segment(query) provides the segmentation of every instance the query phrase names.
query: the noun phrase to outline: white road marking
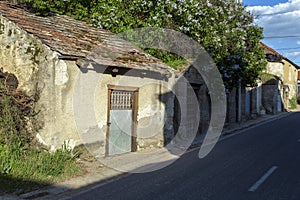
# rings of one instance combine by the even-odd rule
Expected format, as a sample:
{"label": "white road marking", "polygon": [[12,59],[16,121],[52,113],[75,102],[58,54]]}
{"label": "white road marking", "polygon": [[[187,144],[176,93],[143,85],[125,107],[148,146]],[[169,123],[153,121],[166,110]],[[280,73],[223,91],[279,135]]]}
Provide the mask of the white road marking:
{"label": "white road marking", "polygon": [[267,180],[266,179],[279,167],[276,166],[274,166],[268,170],[252,187],[250,187],[248,191],[252,192],[256,191],[263,182]]}

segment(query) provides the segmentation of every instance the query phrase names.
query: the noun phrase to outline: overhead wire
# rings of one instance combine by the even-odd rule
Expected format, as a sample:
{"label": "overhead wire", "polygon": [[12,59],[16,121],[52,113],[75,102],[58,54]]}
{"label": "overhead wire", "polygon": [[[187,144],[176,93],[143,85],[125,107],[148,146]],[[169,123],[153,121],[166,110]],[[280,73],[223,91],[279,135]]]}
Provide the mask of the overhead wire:
{"label": "overhead wire", "polygon": [[286,38],[300,38],[300,35],[286,35],[284,36],[264,36],[264,39],[271,39]]}
{"label": "overhead wire", "polygon": [[[283,12],[270,13],[266,14],[262,14],[256,13],[252,11],[253,16],[256,18],[262,17],[265,16],[269,16],[280,15],[284,14],[291,13],[295,12],[300,11],[299,9],[295,9],[297,10],[294,10]],[[273,36],[264,36],[264,39],[283,39],[288,38],[286,39],[291,38],[300,38],[300,35],[275,35]],[[276,49],[277,50],[286,51],[284,50],[289,50],[300,49],[300,47],[285,47]],[[295,63],[300,63],[300,61],[295,61]]]}
{"label": "overhead wire", "polygon": [[288,47],[286,48],[279,48],[276,50],[289,50],[296,49],[300,49],[300,47]]}
{"label": "overhead wire", "polygon": [[253,15],[258,17],[261,16],[268,16],[277,15],[289,13],[292,13],[296,11],[300,11],[300,10],[290,10],[292,11],[283,12],[271,13],[265,14],[261,14],[252,12]]}

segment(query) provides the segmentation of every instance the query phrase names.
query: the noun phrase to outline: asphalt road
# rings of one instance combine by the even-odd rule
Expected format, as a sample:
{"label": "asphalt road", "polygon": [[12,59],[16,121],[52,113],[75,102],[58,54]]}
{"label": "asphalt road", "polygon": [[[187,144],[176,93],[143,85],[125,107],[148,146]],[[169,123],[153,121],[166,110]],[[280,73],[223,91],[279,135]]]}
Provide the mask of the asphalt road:
{"label": "asphalt road", "polygon": [[85,192],[81,190],[72,192],[71,199],[76,199],[80,200],[89,199],[150,199],[186,199],[209,200],[241,200],[245,199],[282,200],[300,200],[300,113],[296,113],[287,117],[264,124],[240,133],[219,142],[211,153],[202,160],[197,157],[198,151],[195,150],[187,153],[172,165],[161,170],[144,174],[134,174],[104,185],[90,189]]}

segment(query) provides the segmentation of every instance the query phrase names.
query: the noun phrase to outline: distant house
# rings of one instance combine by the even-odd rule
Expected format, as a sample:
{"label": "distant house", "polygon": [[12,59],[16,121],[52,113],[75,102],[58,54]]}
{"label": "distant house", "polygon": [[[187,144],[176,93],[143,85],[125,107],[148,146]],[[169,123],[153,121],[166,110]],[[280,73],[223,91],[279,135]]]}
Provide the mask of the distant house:
{"label": "distant house", "polygon": [[[268,62],[263,79],[263,104],[266,110],[266,111],[275,113],[283,110],[284,109],[289,109],[290,105],[290,100],[296,96],[298,92],[297,82],[298,72],[299,66],[283,56],[273,49],[265,44],[261,42],[261,44],[264,48],[265,55]],[[272,90],[273,92],[269,91]]]}
{"label": "distant house", "polygon": [[300,70],[298,70],[298,95],[299,97],[300,89]]}
{"label": "distant house", "polygon": [[56,15],[47,17],[40,17],[26,11],[11,4],[0,2],[0,66],[5,71],[15,74],[19,82],[19,88],[25,91],[30,95],[38,95],[39,99],[36,105],[38,113],[38,119],[41,123],[42,127],[37,135],[39,141],[53,149],[59,148],[65,142],[75,141],[79,144],[83,143],[96,145],[95,149],[102,155],[111,155],[140,150],[149,147],[163,147],[166,134],[172,134],[173,128],[173,106],[174,98],[171,94],[166,101],[160,98],[164,93],[169,93],[171,89],[164,87],[164,83],[174,82],[174,71],[159,60],[143,52],[129,43],[119,38],[109,31],[94,28],[83,22],[77,21],[69,17]]}
{"label": "distant house", "polygon": [[284,81],[286,86],[287,84],[289,92],[288,95],[288,99],[291,99],[296,97],[298,92],[298,71],[300,68],[299,66],[287,58],[285,57],[283,57],[284,69]]}

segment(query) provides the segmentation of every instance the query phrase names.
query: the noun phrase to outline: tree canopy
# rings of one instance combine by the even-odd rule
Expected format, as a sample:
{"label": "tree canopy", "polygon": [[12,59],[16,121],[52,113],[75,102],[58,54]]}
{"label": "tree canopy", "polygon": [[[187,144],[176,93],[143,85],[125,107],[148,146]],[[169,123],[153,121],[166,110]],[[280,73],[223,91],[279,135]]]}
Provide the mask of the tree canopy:
{"label": "tree canopy", "polygon": [[[232,0],[130,0],[108,0],[104,1],[100,0],[93,0],[89,1],[83,0],[17,0],[24,3],[38,14],[45,16],[51,13],[65,14],[90,23],[97,27],[110,30],[115,33],[119,33],[133,28],[152,27],[167,28],[182,32],[200,43],[211,56],[214,60],[220,71],[223,77],[224,82],[227,88],[231,88],[240,82],[244,85],[255,85],[256,81],[266,64],[264,53],[258,42],[262,39],[262,28],[253,23],[253,17],[250,12],[246,11],[246,7],[239,4]],[[171,55],[155,53],[155,55],[163,60],[170,57]]]}

